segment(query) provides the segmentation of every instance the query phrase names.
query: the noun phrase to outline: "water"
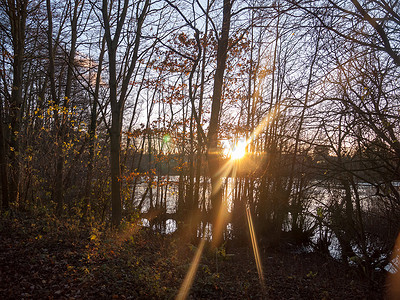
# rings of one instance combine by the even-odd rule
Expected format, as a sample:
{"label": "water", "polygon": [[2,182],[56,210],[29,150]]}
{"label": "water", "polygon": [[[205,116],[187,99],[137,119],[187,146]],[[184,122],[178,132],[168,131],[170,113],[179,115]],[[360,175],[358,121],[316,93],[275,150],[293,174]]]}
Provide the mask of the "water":
{"label": "water", "polygon": [[[328,186],[313,180],[309,185],[304,194],[305,198],[303,205],[302,215],[305,216],[304,223],[305,229],[310,228],[317,224],[310,241],[315,245],[320,241],[323,235],[329,244],[328,249],[331,256],[338,259],[341,257],[341,249],[337,238],[327,225],[330,221],[331,213],[329,208],[338,204],[345,195],[345,190],[339,185],[334,185]],[[178,204],[179,176],[164,177],[160,177],[162,185],[158,187],[154,185],[151,187],[153,196],[150,200],[150,191],[143,200],[142,197],[149,185],[144,181],[139,184],[136,190],[134,205],[137,206],[141,204],[140,209],[141,213],[148,213],[151,207],[163,207],[162,212],[167,213],[167,219],[161,222],[152,224],[146,217],[142,219],[143,226],[152,228],[152,229],[164,234],[171,234],[176,231],[178,227],[176,221],[173,217],[177,210]],[[360,201],[361,211],[368,212],[376,210],[378,204],[381,199],[376,194],[376,189],[373,185],[366,183],[357,183],[357,190]],[[226,205],[228,212],[232,212],[232,201],[234,193],[235,181],[233,178],[223,178],[224,185],[223,186]],[[197,234],[201,238],[212,239],[212,224],[201,221],[198,227]],[[225,238],[232,238],[234,233],[232,223],[229,223],[225,229]],[[209,184],[204,194],[201,189],[200,194],[205,196],[206,199],[200,199],[202,207],[207,204],[209,195]],[[361,251],[358,245],[352,244],[353,250],[358,256],[363,257]],[[290,212],[288,218],[283,230],[290,231]],[[302,250],[311,252],[314,248],[308,247]],[[395,186],[400,189],[400,182],[396,182]],[[374,246],[370,244],[369,251],[373,251]],[[352,190],[352,196],[354,200],[355,194]],[[199,185],[203,188],[203,182]]]}
{"label": "water", "polygon": [[[168,185],[164,185],[163,190],[162,191],[158,190],[158,197],[163,191],[166,201],[161,202],[167,215],[173,215],[177,212],[178,204],[179,180],[179,176],[169,176],[168,181]],[[151,188],[152,190],[153,199],[150,198],[150,194],[148,190],[145,200],[141,198],[148,188],[148,183],[144,181],[140,182],[136,188],[136,194],[134,198],[134,206],[138,207],[141,203],[140,212],[145,215],[149,213],[151,207],[157,207],[160,203],[156,200],[157,190],[157,186],[153,184]],[[173,234],[178,228],[176,220],[170,218],[164,222],[160,222],[157,224],[152,224],[148,218],[142,218],[141,221],[143,227],[147,227],[164,234]],[[225,201],[228,212],[232,213],[232,195],[234,188],[234,180],[231,178],[224,178],[225,185],[223,186],[224,192],[227,196]],[[212,240],[212,223],[201,221],[198,227],[197,235],[208,240]],[[228,223],[224,231],[225,238],[230,240],[233,236],[233,227],[232,223]],[[200,199],[201,204],[207,203],[209,199]],[[166,180],[166,176],[162,176],[162,182],[165,184]],[[208,191],[205,192],[206,196],[209,197]],[[203,181],[199,186],[203,187]],[[202,188],[199,194],[203,194]]]}
{"label": "water", "polygon": [[152,228],[152,230],[159,232],[162,234],[170,234],[174,233],[177,229],[177,224],[176,220],[172,219],[167,219],[164,224],[155,224],[151,225],[150,221],[146,218],[141,218],[140,220],[141,224],[143,227]]}

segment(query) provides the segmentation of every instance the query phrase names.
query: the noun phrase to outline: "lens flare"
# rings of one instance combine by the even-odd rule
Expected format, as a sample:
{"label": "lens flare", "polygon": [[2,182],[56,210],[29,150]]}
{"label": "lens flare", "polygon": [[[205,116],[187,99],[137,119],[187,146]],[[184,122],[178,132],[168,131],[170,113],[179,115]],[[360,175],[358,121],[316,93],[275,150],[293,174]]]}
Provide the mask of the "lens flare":
{"label": "lens flare", "polygon": [[[236,165],[235,161],[242,158],[246,153],[246,148],[260,133],[264,127],[266,127],[280,106],[275,106],[263,119],[247,140],[238,141],[235,147],[232,148],[230,143],[226,140],[222,141],[222,155],[226,158],[231,158],[219,169],[217,176],[219,179],[217,186],[213,189],[212,193],[218,193],[222,187],[222,178],[231,175],[234,179],[236,176]],[[197,250],[190,267],[181,286],[176,299],[186,299],[188,296],[195,277],[202,254],[205,242],[203,238]],[[250,235],[260,283],[263,294],[265,295],[265,289],[264,278],[259,250],[256,238],[254,227],[249,208],[247,208],[246,211]],[[218,239],[226,221],[226,206],[222,202],[217,213],[217,217],[214,223],[212,243],[217,246],[219,242]],[[220,151],[214,154],[221,154]]]}
{"label": "lens flare", "polygon": [[263,293],[265,293],[264,277],[262,267],[261,258],[260,258],[258,245],[256,237],[253,223],[250,210],[247,206],[246,211],[247,219],[253,250],[254,255],[258,274],[261,287]]}
{"label": "lens flare", "polygon": [[190,267],[181,286],[178,294],[176,298],[178,300],[182,300],[187,299],[189,292],[194,280],[200,260],[201,258],[205,243],[205,239],[202,239],[197,250]]}
{"label": "lens flare", "polygon": [[163,137],[163,141],[166,145],[167,144],[171,141],[171,136],[169,134],[165,134]]}
{"label": "lens flare", "polygon": [[391,265],[390,263],[392,270],[388,273],[387,282],[387,299],[392,300],[400,299],[400,234],[399,234],[396,241],[392,254],[391,261]]}

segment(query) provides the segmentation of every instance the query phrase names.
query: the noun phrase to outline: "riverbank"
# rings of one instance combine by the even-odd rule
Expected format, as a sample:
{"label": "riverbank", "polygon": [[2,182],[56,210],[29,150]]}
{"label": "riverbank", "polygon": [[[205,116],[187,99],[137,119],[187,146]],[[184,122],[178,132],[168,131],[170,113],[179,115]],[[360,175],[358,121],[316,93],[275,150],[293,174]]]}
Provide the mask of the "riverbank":
{"label": "riverbank", "polygon": [[[52,216],[2,215],[0,222],[0,299],[174,299],[178,292],[198,248],[194,245],[181,240],[178,236],[158,234],[134,224],[127,224],[117,233],[106,230],[100,226],[90,226],[81,224],[78,220],[60,220]],[[363,278],[357,270],[348,267],[326,256],[313,253],[298,254],[284,249],[276,250],[259,250],[262,263],[264,290],[260,282],[251,247],[235,247],[221,248],[218,253],[211,252],[206,245],[199,264],[194,282],[190,291],[190,299],[382,299],[384,292],[383,274],[377,276],[373,281]]]}

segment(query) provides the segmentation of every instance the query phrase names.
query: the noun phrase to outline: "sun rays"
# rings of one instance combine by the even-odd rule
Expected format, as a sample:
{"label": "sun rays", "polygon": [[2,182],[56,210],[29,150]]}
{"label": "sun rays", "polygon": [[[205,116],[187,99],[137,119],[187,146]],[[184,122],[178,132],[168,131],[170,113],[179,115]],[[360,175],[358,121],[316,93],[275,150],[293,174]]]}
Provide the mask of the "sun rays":
{"label": "sun rays", "polygon": [[247,145],[246,142],[242,141],[238,141],[234,148],[232,150],[231,159],[234,160],[238,160],[244,157],[246,153],[246,149]]}
{"label": "sun rays", "polygon": [[248,144],[243,140],[238,140],[234,146],[232,146],[229,142],[225,141],[222,145],[222,152],[223,156],[230,158],[230,160],[238,160],[244,157],[246,153],[246,148]]}
{"label": "sun rays", "polygon": [[186,299],[188,295],[196,274],[199,263],[201,258],[205,243],[205,239],[202,239],[198,247],[189,269],[181,286],[177,296],[176,299],[178,300],[182,300]]}
{"label": "sun rays", "polygon": [[259,252],[259,249],[255,232],[254,225],[252,220],[251,213],[249,207],[246,207],[246,214],[247,220],[253,251],[254,256],[255,260],[260,283],[263,293],[265,292],[265,288],[264,277],[262,268],[262,264]]}
{"label": "sun rays", "polygon": [[[249,146],[269,123],[275,114],[278,108],[276,105],[261,121],[252,133],[248,139],[240,140],[232,147],[230,143],[226,140],[222,142],[222,149],[221,153],[214,153],[229,158],[221,167],[216,177],[220,178],[216,189],[212,191],[214,193],[221,192],[223,182],[222,178],[228,178],[226,177],[236,178],[238,162],[239,161],[246,156]],[[200,243],[183,282],[180,288],[178,295],[176,299],[186,299],[188,296],[195,277],[197,270],[203,251],[205,243],[205,239],[203,238]],[[261,258],[254,226],[251,215],[251,212],[248,206],[246,206],[246,215],[250,238],[260,284],[263,294],[265,293],[265,284]],[[226,222],[227,209],[226,208],[227,196],[226,194],[218,210],[212,234],[213,238],[213,244],[216,245],[215,239],[220,236]]]}

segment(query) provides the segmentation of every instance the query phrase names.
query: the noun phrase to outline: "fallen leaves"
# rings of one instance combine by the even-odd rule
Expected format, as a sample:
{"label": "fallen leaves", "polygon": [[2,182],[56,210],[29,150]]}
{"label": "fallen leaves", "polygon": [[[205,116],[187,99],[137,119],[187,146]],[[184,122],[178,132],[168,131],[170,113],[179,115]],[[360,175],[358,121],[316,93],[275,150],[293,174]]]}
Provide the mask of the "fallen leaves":
{"label": "fallen leaves", "polygon": [[[155,299],[174,298],[189,267],[193,253],[187,245],[175,237],[157,235],[149,230],[119,233],[105,233],[97,229],[82,227],[72,227],[67,224],[53,223],[53,228],[48,220],[36,220],[0,219],[0,299],[9,299]],[[304,256],[287,253],[264,253],[264,265],[267,296],[272,299],[329,299],[333,296],[341,298],[379,298],[381,291],[370,291],[367,283],[354,276],[336,262],[313,254]],[[192,298],[215,299],[259,298],[264,296],[259,286],[256,267],[251,252],[246,248],[234,248],[227,252],[234,255],[218,262],[218,271],[215,262],[215,255],[203,255],[191,292]],[[134,240],[129,234],[135,234]]]}

